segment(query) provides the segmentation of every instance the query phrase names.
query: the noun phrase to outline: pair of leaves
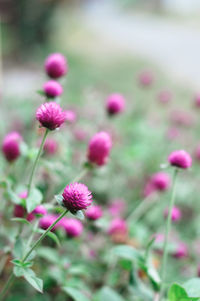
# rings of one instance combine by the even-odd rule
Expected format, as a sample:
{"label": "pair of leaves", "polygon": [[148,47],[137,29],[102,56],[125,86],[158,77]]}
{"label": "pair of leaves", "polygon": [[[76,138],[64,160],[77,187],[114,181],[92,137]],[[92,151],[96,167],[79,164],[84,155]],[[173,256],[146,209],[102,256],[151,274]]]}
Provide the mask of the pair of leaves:
{"label": "pair of leaves", "polygon": [[[81,220],[84,220],[85,217],[82,210],[77,210],[79,211],[75,211],[77,212],[73,214],[75,217]],[[63,196],[61,195],[55,195],[55,198],[57,202],[60,206],[65,207],[63,204]]]}
{"label": "pair of leaves", "polygon": [[182,285],[176,284],[176,283],[172,285],[169,291],[168,297],[169,301],[199,301],[200,299],[200,279],[198,278],[194,278],[186,282]]}
{"label": "pair of leaves", "polygon": [[32,212],[36,207],[37,206],[40,204],[43,198],[43,196],[39,189],[33,188],[31,191],[31,192],[29,196],[26,200],[26,206],[28,213]]}

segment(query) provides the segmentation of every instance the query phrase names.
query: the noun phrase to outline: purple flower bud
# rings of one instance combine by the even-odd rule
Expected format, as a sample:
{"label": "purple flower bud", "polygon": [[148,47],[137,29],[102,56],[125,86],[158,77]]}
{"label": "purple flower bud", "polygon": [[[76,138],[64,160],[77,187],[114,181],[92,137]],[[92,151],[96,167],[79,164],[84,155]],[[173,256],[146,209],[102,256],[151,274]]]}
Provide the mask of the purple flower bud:
{"label": "purple flower bud", "polygon": [[107,99],[106,104],[106,108],[109,114],[112,115],[117,114],[123,111],[125,107],[125,100],[123,96],[124,95],[119,94],[115,93],[117,94],[111,94]]}
{"label": "purple flower bud", "polygon": [[54,78],[58,78],[64,75],[68,72],[68,67],[66,59],[62,54],[58,53],[55,53],[48,56],[45,62],[45,67],[46,73],[47,73],[49,77]]}
{"label": "purple flower bud", "polygon": [[53,80],[51,80],[45,83],[43,88],[45,93],[47,97],[52,98],[58,97],[59,96],[63,93],[63,89],[61,85],[57,81]]}
{"label": "purple flower bud", "polygon": [[[49,226],[50,226],[54,223],[57,218],[57,216],[52,214],[48,214],[46,215],[45,215],[40,219],[39,224],[40,227],[45,230],[49,228]],[[53,229],[51,231],[55,230],[55,227],[53,227]]]}
{"label": "purple flower bud", "polygon": [[4,138],[2,146],[2,151],[6,159],[10,162],[11,162],[17,159],[20,155],[20,143],[22,140],[22,138],[20,134],[16,132],[12,132],[8,134]]}
{"label": "purple flower bud", "polygon": [[67,110],[66,113],[66,121],[67,121],[72,124],[73,123],[76,121],[76,117],[77,117],[75,112],[72,110]]}
{"label": "purple flower bud", "polygon": [[124,220],[120,218],[116,218],[111,222],[108,233],[111,235],[120,234],[126,235],[128,231],[127,225],[125,220]]}
{"label": "purple flower bud", "polygon": [[188,256],[188,249],[186,244],[182,242],[180,242],[177,247],[177,248],[174,253],[173,256],[178,259],[180,259]]}
{"label": "purple flower bud", "polygon": [[26,211],[24,207],[20,205],[19,206],[18,204],[14,206],[14,212],[13,213],[14,217],[20,218],[24,218],[26,213]]}
{"label": "purple flower bud", "polygon": [[71,237],[78,237],[82,234],[83,230],[83,226],[81,222],[79,220],[72,218],[63,218],[62,226],[65,230],[68,236]]}
{"label": "purple flower bud", "polygon": [[108,133],[104,132],[99,132],[93,136],[89,143],[88,152],[88,160],[92,163],[94,163],[100,166],[106,164],[109,156],[112,145],[112,142],[110,137]]}
{"label": "purple flower bud", "polygon": [[123,213],[125,210],[125,202],[123,200],[119,199],[115,200],[111,203],[111,204],[108,209],[110,214],[114,217],[116,217]]}
{"label": "purple flower bud", "polygon": [[184,150],[176,150],[178,151],[174,151],[169,155],[168,160],[168,162],[173,166],[174,166],[185,169],[191,167],[192,163],[192,159],[190,155]]}
{"label": "purple flower bud", "polygon": [[66,186],[62,195],[63,197],[63,204],[70,212],[75,213],[76,211],[85,209],[92,204],[92,195],[87,186],[81,183],[72,183]]}
{"label": "purple flower bud", "polygon": [[[171,220],[174,222],[176,222],[180,221],[180,220],[182,216],[180,209],[177,207],[173,207],[171,216]],[[167,218],[168,216],[168,209],[167,207],[164,211],[164,217]]]}
{"label": "purple flower bud", "polygon": [[40,122],[41,126],[42,126],[50,130],[54,130],[57,128],[58,128],[65,122],[66,118],[66,112],[61,109],[60,105],[55,102],[48,102],[43,104],[37,109],[36,114],[36,119]]}
{"label": "purple flower bud", "polygon": [[101,207],[97,205],[92,205],[94,206],[89,207],[86,211],[85,213],[87,218],[91,220],[97,220],[102,217],[103,213]]}
{"label": "purple flower bud", "polygon": [[154,81],[153,74],[151,72],[147,71],[143,71],[139,76],[139,82],[142,86],[146,87],[150,86],[153,82]]}
{"label": "purple flower bud", "polygon": [[151,182],[152,184],[155,188],[157,190],[163,191],[169,188],[170,184],[170,178],[168,174],[164,172],[159,172],[155,174],[154,174],[151,179]]}
{"label": "purple flower bud", "polygon": [[55,142],[55,140],[51,138],[47,138],[44,145],[44,152],[49,155],[53,155],[57,153],[58,149],[58,144],[56,140]]}

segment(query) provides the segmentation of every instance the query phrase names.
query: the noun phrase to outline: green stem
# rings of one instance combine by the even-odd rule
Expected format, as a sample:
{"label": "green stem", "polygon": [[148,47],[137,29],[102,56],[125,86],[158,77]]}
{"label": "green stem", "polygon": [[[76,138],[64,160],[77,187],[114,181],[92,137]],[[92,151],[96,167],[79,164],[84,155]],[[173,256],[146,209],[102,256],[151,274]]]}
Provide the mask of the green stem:
{"label": "green stem", "polygon": [[169,207],[168,214],[165,231],[165,237],[163,249],[163,254],[161,270],[161,281],[160,294],[159,301],[161,301],[164,293],[164,286],[166,271],[167,264],[168,250],[168,242],[171,225],[171,218],[173,207],[175,202],[176,190],[177,178],[178,170],[176,167],[174,171],[173,180],[172,193],[170,202]]}
{"label": "green stem", "polygon": [[30,176],[28,186],[27,197],[27,199],[30,194],[33,180],[33,178],[37,165],[42,152],[45,141],[47,137],[47,135],[49,131],[47,128],[46,130],[43,137],[40,147],[38,151],[38,153],[34,163],[33,166]]}
{"label": "green stem", "polygon": [[2,290],[0,294],[0,300],[4,300],[3,299],[7,293],[10,286],[14,280],[14,278],[15,278],[13,273],[11,273],[11,274]]}

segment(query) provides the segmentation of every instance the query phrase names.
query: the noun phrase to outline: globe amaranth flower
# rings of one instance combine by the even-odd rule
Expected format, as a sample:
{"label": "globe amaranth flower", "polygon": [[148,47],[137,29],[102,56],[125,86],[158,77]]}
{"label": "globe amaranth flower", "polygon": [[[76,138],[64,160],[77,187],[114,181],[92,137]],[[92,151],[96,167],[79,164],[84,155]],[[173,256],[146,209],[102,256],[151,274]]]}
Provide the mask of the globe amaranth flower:
{"label": "globe amaranth flower", "polygon": [[66,58],[61,54],[59,53],[54,53],[50,55],[49,55],[46,60],[45,63],[45,67],[46,73],[47,73],[49,77],[54,78],[59,78],[65,75],[68,71],[68,66]]}
{"label": "globe amaranth flower", "polygon": [[14,209],[13,216],[19,218],[24,218],[26,214],[26,209],[21,205],[16,204],[14,207]]}
{"label": "globe amaranth flower", "polygon": [[168,161],[171,165],[176,167],[185,169],[191,167],[192,163],[192,159],[190,155],[184,150],[176,150],[171,153],[168,158]]}
{"label": "globe amaranth flower", "polygon": [[20,155],[20,143],[22,140],[22,139],[21,135],[17,132],[12,132],[8,134],[7,134],[4,139],[2,145],[2,151],[6,159],[10,162],[12,162],[17,159]]}
{"label": "globe amaranth flower", "polygon": [[147,87],[151,85],[153,83],[154,79],[153,74],[149,71],[143,71],[139,76],[139,82],[142,86]]}
{"label": "globe amaranth flower", "polygon": [[182,242],[179,242],[177,247],[173,254],[174,257],[178,259],[180,259],[188,256],[188,248],[186,244]]}
{"label": "globe amaranth flower", "polygon": [[63,218],[62,225],[63,228],[66,232],[68,236],[72,238],[73,237],[78,237],[82,234],[83,230],[83,226],[81,222],[81,221],[78,220],[74,218]]}
{"label": "globe amaranth flower", "polygon": [[57,141],[51,138],[47,138],[44,145],[44,152],[48,155],[53,155],[57,153],[58,149],[58,145]]}
{"label": "globe amaranth flower", "polygon": [[165,104],[171,101],[172,97],[172,93],[171,92],[167,90],[165,90],[161,91],[158,95],[158,99],[161,103]]}
{"label": "globe amaranth flower", "polygon": [[107,99],[106,103],[106,107],[108,114],[112,115],[117,114],[123,111],[125,107],[125,99],[122,94],[114,93],[116,94],[111,94]]}
{"label": "globe amaranth flower", "polygon": [[113,202],[109,205],[108,210],[110,214],[114,217],[117,217],[124,213],[125,209],[125,204],[124,200],[120,199],[115,199],[117,200],[111,201]]}
{"label": "globe amaranth flower", "polygon": [[67,208],[70,212],[75,213],[76,213],[76,211],[85,209],[92,204],[92,195],[87,186],[81,183],[74,182],[76,183],[72,183],[66,186],[62,195],[63,197],[63,206]]}
{"label": "globe amaranth flower", "polygon": [[124,220],[120,218],[115,218],[111,223],[109,227],[108,233],[111,235],[119,234],[126,235],[128,231],[127,225],[125,220]]}
{"label": "globe amaranth flower", "polygon": [[[39,223],[39,227],[45,230],[49,228],[49,226],[51,226],[56,220],[58,216],[53,214],[48,214],[44,215],[41,219],[40,217]],[[54,231],[55,229],[55,227],[53,227],[51,231]]]}
{"label": "globe amaranth flower", "polygon": [[151,177],[151,182],[152,184],[155,188],[157,190],[163,191],[169,188],[170,184],[170,178],[168,174],[164,172],[159,172],[155,174]]}
{"label": "globe amaranth flower", "polygon": [[61,84],[54,80],[49,80],[51,81],[46,82],[43,87],[44,93],[45,93],[47,97],[52,98],[58,97],[59,96],[63,93],[63,89],[61,85]]}
{"label": "globe amaranth flower", "polygon": [[66,110],[66,114],[67,118],[66,116],[66,121],[72,124],[75,123],[76,119],[77,119],[76,112],[72,110]]}
{"label": "globe amaranth flower", "polygon": [[97,205],[92,205],[94,206],[90,206],[86,211],[85,214],[88,219],[93,220],[97,220],[102,217],[103,213],[101,207]]}
{"label": "globe amaranth flower", "polygon": [[[180,220],[182,216],[182,214],[179,208],[174,206],[172,209],[171,219],[173,222],[177,222],[180,221]],[[167,218],[168,216],[168,211],[169,211],[167,207],[164,211],[164,217]]]}
{"label": "globe amaranth flower", "polygon": [[40,122],[41,126],[42,126],[50,130],[54,130],[57,128],[58,128],[65,122],[66,118],[66,112],[61,109],[60,105],[55,102],[48,102],[43,104],[37,109],[36,114],[36,119]]}
{"label": "globe amaranth flower", "polygon": [[99,132],[93,136],[89,143],[88,152],[88,160],[92,163],[96,164],[99,166],[105,165],[107,161],[109,156],[112,145],[112,142],[110,136],[107,132]]}

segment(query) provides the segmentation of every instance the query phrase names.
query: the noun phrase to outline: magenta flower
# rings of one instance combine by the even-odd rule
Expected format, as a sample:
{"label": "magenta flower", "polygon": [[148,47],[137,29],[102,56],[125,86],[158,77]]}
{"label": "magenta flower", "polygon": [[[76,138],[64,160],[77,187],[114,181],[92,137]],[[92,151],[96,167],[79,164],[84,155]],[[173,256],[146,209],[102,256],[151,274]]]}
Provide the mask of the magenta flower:
{"label": "magenta flower", "polygon": [[[171,219],[173,222],[177,222],[180,221],[180,220],[182,216],[182,214],[179,208],[174,206],[172,210]],[[168,209],[167,207],[164,211],[164,217],[167,218],[168,216]]]}
{"label": "magenta flower", "polygon": [[22,138],[20,134],[16,132],[12,132],[8,134],[7,134],[4,139],[2,145],[2,151],[6,159],[10,162],[11,162],[17,159],[20,155],[20,143],[22,140]]}
{"label": "magenta flower", "polygon": [[123,200],[119,199],[115,200],[114,200],[108,208],[109,212],[112,216],[116,217],[123,213],[125,209],[125,202]]}
{"label": "magenta flower", "polygon": [[26,212],[25,208],[21,205],[16,204],[14,207],[14,211],[13,213],[14,217],[20,218],[24,218],[24,217],[26,213]]}
{"label": "magenta flower", "polygon": [[119,234],[126,235],[128,231],[127,225],[125,220],[124,220],[120,218],[116,218],[111,222],[108,232],[111,235]]}
{"label": "magenta flower", "polygon": [[109,156],[112,145],[112,142],[110,137],[108,133],[104,132],[99,132],[93,136],[89,143],[88,152],[88,160],[92,163],[96,164],[100,166],[104,165],[107,161]]}
{"label": "magenta flower", "polygon": [[139,76],[139,82],[142,86],[146,87],[150,86],[153,82],[154,78],[153,79],[153,74],[151,72],[147,71],[143,71]]}
{"label": "magenta flower", "polygon": [[63,204],[70,212],[75,213],[76,211],[85,209],[92,204],[92,195],[87,186],[81,183],[79,183],[75,182],[77,183],[72,183],[66,186],[62,195],[63,197]]}
{"label": "magenta flower", "polygon": [[172,93],[170,91],[164,90],[162,91],[158,94],[158,100],[162,103],[164,104],[170,102],[172,98]]}
{"label": "magenta flower", "polygon": [[82,234],[83,230],[83,226],[81,222],[81,221],[78,220],[73,218],[63,218],[62,225],[62,226],[66,232],[69,237],[78,237]]}
{"label": "magenta flower", "polygon": [[55,142],[55,140],[51,138],[47,138],[44,145],[44,152],[48,155],[53,155],[57,153],[58,149],[58,144],[56,140]]}
{"label": "magenta flower", "polygon": [[53,80],[49,80],[51,81],[46,82],[43,87],[43,89],[47,97],[52,98],[58,97],[59,96],[63,93],[63,89],[61,85],[57,81]]}
{"label": "magenta flower", "polygon": [[188,256],[188,249],[186,244],[182,242],[180,242],[177,247],[177,248],[173,254],[174,257],[178,259],[180,259]]}
{"label": "magenta flower", "polygon": [[58,128],[65,122],[66,118],[66,112],[61,109],[60,105],[55,102],[48,102],[43,104],[37,109],[36,114],[36,119],[40,122],[41,126],[42,126],[50,130],[54,130],[57,128]]}
{"label": "magenta flower", "polygon": [[74,123],[75,122],[77,117],[75,111],[71,110],[67,110],[66,113],[66,121],[68,121],[70,123]]}
{"label": "magenta flower", "polygon": [[154,189],[157,190],[163,191],[169,188],[170,184],[170,178],[168,174],[164,172],[159,172],[155,174],[154,174],[151,179],[151,181],[152,185],[156,188]]}
{"label": "magenta flower", "polygon": [[123,96],[123,95],[115,93],[116,94],[112,94],[107,98],[106,105],[107,112],[111,115],[117,114],[123,111],[125,107],[125,100]]}
{"label": "magenta flower", "polygon": [[196,149],[195,152],[195,158],[198,160],[200,160],[200,144],[199,144]]}
{"label": "magenta flower", "polygon": [[88,219],[93,220],[97,220],[102,217],[103,213],[101,207],[97,205],[94,205],[90,207],[86,210],[85,214]]}
{"label": "magenta flower", "polygon": [[177,166],[176,167],[185,169],[191,167],[192,163],[192,159],[191,157],[186,151],[182,150],[176,150],[171,153],[168,158],[168,162],[173,166]]}
{"label": "magenta flower", "polygon": [[195,97],[195,103],[196,107],[200,107],[200,94],[197,94]]}
{"label": "magenta flower", "polygon": [[[49,228],[49,226],[50,226],[56,221],[57,217],[57,215],[49,214],[44,215],[39,221],[39,225],[40,227],[41,228],[45,230]],[[51,231],[55,230],[55,227],[53,227],[53,229]]]}
{"label": "magenta flower", "polygon": [[53,78],[57,78],[61,77],[67,73],[68,71],[68,67],[66,59],[62,54],[58,53],[55,53],[48,56],[45,62],[45,67],[46,73],[47,73],[49,77]]}

